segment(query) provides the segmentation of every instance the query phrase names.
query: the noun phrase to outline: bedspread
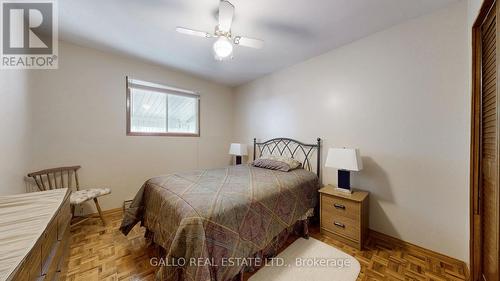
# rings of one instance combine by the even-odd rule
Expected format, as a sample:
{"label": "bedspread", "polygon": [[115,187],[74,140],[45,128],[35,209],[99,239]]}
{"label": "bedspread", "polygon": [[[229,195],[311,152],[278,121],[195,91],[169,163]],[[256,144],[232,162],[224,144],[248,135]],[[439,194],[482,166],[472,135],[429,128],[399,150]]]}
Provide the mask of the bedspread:
{"label": "bedspread", "polygon": [[218,169],[213,169],[179,173],[153,178],[145,182],[137,194],[131,206],[126,212],[120,229],[126,235],[140,221],[153,235],[154,242],[166,250],[166,259],[170,265],[160,267],[158,275],[165,280],[175,280],[174,276],[179,273],[179,266],[182,267],[183,280],[206,281],[204,280],[223,281],[231,279],[241,271],[244,265],[237,259],[250,257],[270,244],[273,238],[292,225],[317,204],[318,177],[313,173],[302,169],[284,172],[254,167],[250,165],[239,165]]}

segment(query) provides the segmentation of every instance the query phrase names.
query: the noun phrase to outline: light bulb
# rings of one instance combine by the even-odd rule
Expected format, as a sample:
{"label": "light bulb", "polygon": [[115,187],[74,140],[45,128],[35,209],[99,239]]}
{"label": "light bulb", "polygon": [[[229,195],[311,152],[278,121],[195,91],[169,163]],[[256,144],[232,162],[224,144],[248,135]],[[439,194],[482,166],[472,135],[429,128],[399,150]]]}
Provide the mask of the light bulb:
{"label": "light bulb", "polygon": [[232,57],[231,56],[233,51],[233,46],[231,41],[225,36],[220,36],[216,42],[214,43],[213,48],[215,55],[216,59],[221,59],[221,60]]}

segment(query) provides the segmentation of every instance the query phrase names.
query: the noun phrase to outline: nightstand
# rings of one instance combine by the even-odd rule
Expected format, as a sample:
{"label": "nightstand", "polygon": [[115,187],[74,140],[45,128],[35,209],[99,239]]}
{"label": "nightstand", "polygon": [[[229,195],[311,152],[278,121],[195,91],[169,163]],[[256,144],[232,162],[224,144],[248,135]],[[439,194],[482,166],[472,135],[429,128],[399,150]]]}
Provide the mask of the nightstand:
{"label": "nightstand", "polygon": [[369,193],[362,191],[355,191],[351,194],[336,191],[334,186],[328,185],[319,190],[320,194],[320,213],[321,233],[325,235],[361,250],[366,239],[368,224],[368,219]]}

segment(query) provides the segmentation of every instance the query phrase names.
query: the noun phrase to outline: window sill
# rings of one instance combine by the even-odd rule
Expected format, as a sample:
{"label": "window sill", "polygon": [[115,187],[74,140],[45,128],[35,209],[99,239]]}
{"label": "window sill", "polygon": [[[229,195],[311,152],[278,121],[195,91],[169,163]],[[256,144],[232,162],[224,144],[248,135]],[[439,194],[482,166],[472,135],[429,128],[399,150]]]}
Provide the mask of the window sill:
{"label": "window sill", "polygon": [[198,133],[157,133],[139,132],[127,132],[127,136],[158,136],[177,137],[200,137],[200,134]]}

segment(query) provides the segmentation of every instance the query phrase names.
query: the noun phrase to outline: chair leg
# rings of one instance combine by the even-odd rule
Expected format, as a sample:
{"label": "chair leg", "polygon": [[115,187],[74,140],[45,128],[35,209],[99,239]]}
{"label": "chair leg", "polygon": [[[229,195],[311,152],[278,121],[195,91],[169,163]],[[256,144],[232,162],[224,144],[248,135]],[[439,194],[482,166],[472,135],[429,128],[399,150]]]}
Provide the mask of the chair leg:
{"label": "chair leg", "polygon": [[97,209],[99,215],[101,219],[104,226],[106,226],[106,223],[103,216],[100,206],[98,202],[97,198],[95,198],[93,199]]}
{"label": "chair leg", "polygon": [[71,212],[72,216],[71,218],[70,227],[75,227],[80,224],[88,220],[90,218],[88,217],[84,217],[79,220],[75,222],[75,220],[77,217],[75,215],[75,211],[76,207],[75,205],[71,205]]}
{"label": "chair leg", "polygon": [[73,219],[75,216],[74,212],[75,214],[75,205],[71,204],[70,206],[71,210],[71,215],[72,215],[71,219]]}
{"label": "chair leg", "polygon": [[70,205],[71,213],[70,226],[73,226],[73,222],[75,218],[75,206],[72,204]]}

